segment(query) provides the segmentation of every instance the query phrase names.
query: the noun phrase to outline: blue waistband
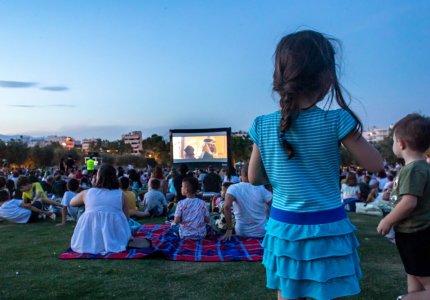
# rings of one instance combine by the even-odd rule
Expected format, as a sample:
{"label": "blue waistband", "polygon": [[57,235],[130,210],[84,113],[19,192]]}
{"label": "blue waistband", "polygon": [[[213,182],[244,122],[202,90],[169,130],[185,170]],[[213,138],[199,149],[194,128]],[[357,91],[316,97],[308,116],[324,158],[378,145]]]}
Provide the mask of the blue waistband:
{"label": "blue waistband", "polygon": [[270,215],[271,218],[278,221],[291,224],[304,225],[312,225],[329,223],[339,221],[347,217],[346,212],[343,206],[334,209],[312,212],[294,212],[281,210],[274,207],[271,208]]}

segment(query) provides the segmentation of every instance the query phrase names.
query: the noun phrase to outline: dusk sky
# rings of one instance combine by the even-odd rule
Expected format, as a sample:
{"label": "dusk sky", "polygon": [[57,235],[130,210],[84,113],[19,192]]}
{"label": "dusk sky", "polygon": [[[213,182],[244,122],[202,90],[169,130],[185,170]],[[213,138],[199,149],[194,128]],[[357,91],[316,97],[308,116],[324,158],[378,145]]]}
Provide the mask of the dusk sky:
{"label": "dusk sky", "polygon": [[64,135],[79,139],[96,137],[112,140],[120,139],[121,134],[140,129],[146,137],[154,132],[168,138],[169,129],[231,127],[233,131],[248,130],[254,117],[278,110],[277,96],[272,93],[273,54],[277,43],[285,34],[304,29],[313,29],[337,38],[342,42],[343,48],[338,61],[341,66],[340,81],[352,96],[352,108],[363,121],[365,129],[372,127],[387,127],[408,113],[417,112],[430,116],[430,1],[214,1],[87,1],[12,0],[0,2],[0,134],[26,134],[35,136]]}

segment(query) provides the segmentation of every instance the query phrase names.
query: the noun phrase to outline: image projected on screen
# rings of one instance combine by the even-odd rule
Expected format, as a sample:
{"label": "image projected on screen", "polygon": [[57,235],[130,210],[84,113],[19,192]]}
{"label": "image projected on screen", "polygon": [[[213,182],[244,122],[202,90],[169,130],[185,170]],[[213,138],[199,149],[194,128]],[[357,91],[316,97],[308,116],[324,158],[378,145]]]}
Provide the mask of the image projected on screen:
{"label": "image projected on screen", "polygon": [[173,148],[173,163],[190,162],[227,162],[227,137],[225,132],[218,132],[216,133],[210,133],[210,135],[202,135],[202,133],[180,133],[172,136]]}

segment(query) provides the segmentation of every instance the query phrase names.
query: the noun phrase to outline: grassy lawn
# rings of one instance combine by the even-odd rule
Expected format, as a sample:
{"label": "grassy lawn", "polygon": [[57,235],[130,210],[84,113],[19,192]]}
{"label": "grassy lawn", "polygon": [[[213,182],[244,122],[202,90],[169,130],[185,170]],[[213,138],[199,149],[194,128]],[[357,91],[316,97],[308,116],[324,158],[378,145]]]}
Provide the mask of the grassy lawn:
{"label": "grassy lawn", "polygon": [[[59,260],[57,256],[69,246],[74,224],[70,222],[65,227],[57,227],[50,221],[27,225],[17,225],[5,221],[0,223],[0,299],[102,299],[111,298],[136,299],[276,299],[276,293],[265,288],[265,272],[261,263],[238,262],[222,263],[208,263],[174,262],[155,257],[137,260]],[[375,230],[379,217],[351,214],[350,218],[358,228],[358,236],[361,243],[360,252],[363,274],[361,284],[362,294],[348,299],[378,300],[393,299],[405,292],[406,286],[404,271],[394,245],[384,238],[378,236]],[[150,223],[161,223],[163,219],[150,219]]]}

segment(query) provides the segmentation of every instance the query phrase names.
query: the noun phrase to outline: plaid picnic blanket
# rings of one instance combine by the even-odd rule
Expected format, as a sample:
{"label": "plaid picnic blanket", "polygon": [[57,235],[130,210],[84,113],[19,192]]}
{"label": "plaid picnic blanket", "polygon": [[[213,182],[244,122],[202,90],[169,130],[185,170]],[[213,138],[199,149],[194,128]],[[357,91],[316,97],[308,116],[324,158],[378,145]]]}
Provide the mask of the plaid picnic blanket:
{"label": "plaid picnic blanket", "polygon": [[143,258],[154,253],[161,253],[163,257],[169,260],[180,261],[214,262],[245,261],[262,261],[263,250],[261,246],[261,239],[249,238],[244,238],[235,236],[229,241],[223,241],[219,240],[219,236],[210,236],[202,240],[195,241],[191,240],[182,240],[169,232],[170,225],[158,224],[145,224],[136,230],[134,236],[147,238],[152,241],[152,249],[129,249],[126,251],[118,253],[98,254],[87,254],[89,253],[80,254],[72,251],[70,248],[59,256],[60,259],[74,259],[78,258],[101,259],[136,259]]}

